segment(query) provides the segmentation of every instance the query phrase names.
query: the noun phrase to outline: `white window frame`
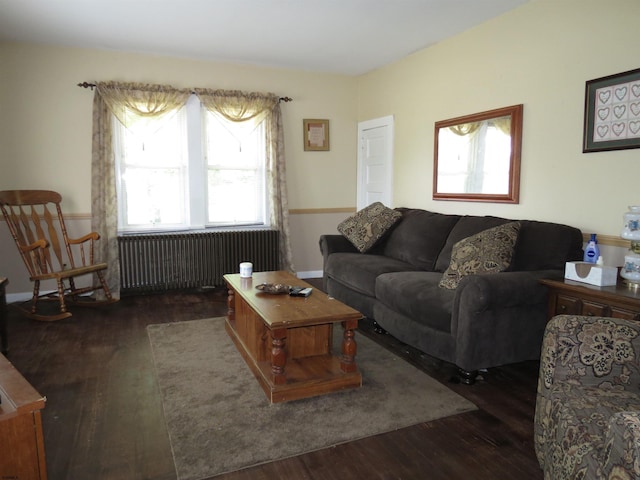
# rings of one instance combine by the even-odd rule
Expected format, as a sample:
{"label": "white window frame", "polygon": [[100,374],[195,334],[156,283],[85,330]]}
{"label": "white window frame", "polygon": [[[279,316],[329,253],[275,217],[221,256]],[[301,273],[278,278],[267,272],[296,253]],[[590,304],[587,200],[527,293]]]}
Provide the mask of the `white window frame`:
{"label": "white window frame", "polygon": [[[269,228],[269,209],[266,167],[266,158],[261,164],[260,174],[262,182],[262,221],[255,223],[209,223],[207,208],[208,203],[207,180],[208,171],[206,146],[203,115],[205,109],[196,95],[191,95],[186,104],[187,140],[188,159],[186,168],[187,172],[184,188],[185,220],[184,224],[162,225],[126,225],[125,213],[126,209],[126,200],[121,179],[122,149],[122,138],[120,132],[124,128],[114,116],[113,123],[114,151],[116,167],[116,186],[118,198],[118,233],[147,233],[191,230],[218,229],[230,230],[235,229]],[[264,129],[264,125],[257,128]]]}

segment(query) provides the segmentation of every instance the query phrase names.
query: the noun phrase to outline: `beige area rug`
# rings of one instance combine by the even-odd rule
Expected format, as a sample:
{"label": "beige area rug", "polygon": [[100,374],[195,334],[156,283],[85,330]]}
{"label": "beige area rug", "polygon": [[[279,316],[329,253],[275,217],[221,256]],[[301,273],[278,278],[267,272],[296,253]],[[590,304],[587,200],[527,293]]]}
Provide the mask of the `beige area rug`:
{"label": "beige area rug", "polygon": [[473,404],[364,336],[357,334],[358,350],[356,360],[363,376],[363,387],[318,397],[271,405],[251,372],[225,331],[223,317],[148,326],[149,334],[178,480],[196,480],[319,449],[475,409]]}

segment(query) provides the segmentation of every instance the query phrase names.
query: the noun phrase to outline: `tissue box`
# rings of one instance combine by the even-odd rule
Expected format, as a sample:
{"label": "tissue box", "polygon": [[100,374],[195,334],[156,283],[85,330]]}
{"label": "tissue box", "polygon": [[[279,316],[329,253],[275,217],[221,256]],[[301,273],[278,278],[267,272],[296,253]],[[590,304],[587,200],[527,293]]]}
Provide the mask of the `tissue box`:
{"label": "tissue box", "polygon": [[618,272],[617,268],[608,266],[598,265],[586,262],[566,262],[565,273],[565,278],[567,279],[599,286],[607,286],[616,285]]}

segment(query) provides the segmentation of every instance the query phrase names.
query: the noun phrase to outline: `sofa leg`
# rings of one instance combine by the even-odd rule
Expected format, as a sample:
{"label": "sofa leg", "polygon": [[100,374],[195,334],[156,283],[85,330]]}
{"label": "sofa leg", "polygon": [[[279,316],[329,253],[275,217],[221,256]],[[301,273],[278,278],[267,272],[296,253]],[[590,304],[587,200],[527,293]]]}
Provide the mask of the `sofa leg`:
{"label": "sofa leg", "polygon": [[469,371],[459,368],[458,371],[459,378],[461,383],[468,385],[472,385],[476,382],[476,378],[478,375],[478,370]]}
{"label": "sofa leg", "polygon": [[373,321],[374,332],[380,334],[387,334],[388,332],[383,328],[374,320]]}

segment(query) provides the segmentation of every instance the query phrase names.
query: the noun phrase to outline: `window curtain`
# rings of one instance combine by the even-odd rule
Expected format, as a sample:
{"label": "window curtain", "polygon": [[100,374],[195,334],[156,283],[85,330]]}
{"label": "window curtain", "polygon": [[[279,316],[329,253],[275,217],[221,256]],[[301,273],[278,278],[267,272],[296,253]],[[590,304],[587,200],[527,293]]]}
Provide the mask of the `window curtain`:
{"label": "window curtain", "polygon": [[486,135],[488,126],[486,122],[478,122],[478,127],[472,132],[468,142],[468,153],[467,176],[465,184],[465,192],[470,193],[483,193],[485,156]]}
{"label": "window curtain", "polygon": [[284,136],[279,97],[273,94],[251,93],[236,91],[205,89],[194,89],[196,94],[206,109],[212,113],[233,122],[241,122],[249,124],[249,131],[261,122],[265,120],[267,177],[270,211],[270,220],[271,226],[279,231],[280,259],[280,269],[294,272],[290,241],[284,146]]}
{"label": "window curtain", "polygon": [[120,274],[117,235],[117,202],[112,120],[114,116],[126,127],[143,124],[146,120],[176,112],[185,105],[191,93],[189,89],[178,89],[168,86],[111,82],[97,82],[93,102],[92,171],[92,230],[100,232],[101,238],[96,253],[96,259],[109,265],[106,276],[106,280],[114,296],[120,298]]}
{"label": "window curtain", "polygon": [[475,133],[481,126],[481,122],[473,122],[469,123],[454,125],[449,127],[450,130],[457,135],[462,136],[470,135]]}
{"label": "window curtain", "polygon": [[511,134],[511,115],[497,118],[489,120],[489,124],[492,125],[505,135],[510,136]]}

